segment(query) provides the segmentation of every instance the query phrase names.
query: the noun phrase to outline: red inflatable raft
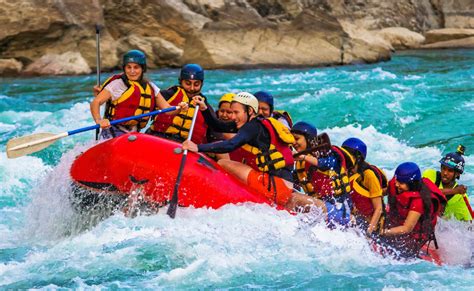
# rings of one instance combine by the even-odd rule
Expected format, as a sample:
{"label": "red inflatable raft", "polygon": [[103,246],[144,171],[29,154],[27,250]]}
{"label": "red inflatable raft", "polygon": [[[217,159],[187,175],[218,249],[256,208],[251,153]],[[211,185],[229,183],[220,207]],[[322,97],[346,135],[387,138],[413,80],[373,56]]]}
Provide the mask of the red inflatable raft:
{"label": "red inflatable raft", "polygon": [[[171,198],[182,156],[177,149],[181,150],[181,144],[157,137],[138,133],[131,133],[101,143],[91,148],[77,157],[72,166],[70,172],[74,184],[76,204],[82,208],[106,200],[113,200],[117,203],[123,203],[136,193],[140,193],[140,201],[156,206],[164,206]],[[223,170],[217,163],[203,155],[189,152],[180,185],[178,205],[184,207],[192,206],[197,207],[218,208],[227,204],[234,204],[246,202],[261,203],[270,203],[265,197],[257,193]]]}

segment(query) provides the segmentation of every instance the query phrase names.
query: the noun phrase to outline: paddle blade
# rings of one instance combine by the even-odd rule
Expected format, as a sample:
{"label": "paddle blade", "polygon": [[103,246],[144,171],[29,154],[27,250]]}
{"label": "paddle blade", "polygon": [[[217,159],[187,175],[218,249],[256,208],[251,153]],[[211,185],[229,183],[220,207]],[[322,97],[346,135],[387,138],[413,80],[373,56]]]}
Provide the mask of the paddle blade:
{"label": "paddle blade", "polygon": [[59,138],[63,137],[63,134],[40,133],[30,135],[11,139],[7,143],[7,154],[8,158],[15,158],[19,157],[39,151],[49,146],[53,143]]}

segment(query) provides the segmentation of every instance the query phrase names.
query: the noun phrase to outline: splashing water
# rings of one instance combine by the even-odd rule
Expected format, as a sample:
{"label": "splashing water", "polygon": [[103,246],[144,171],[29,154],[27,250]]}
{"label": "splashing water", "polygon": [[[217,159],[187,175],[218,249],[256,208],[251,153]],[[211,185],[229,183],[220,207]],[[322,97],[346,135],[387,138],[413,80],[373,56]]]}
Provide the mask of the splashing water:
{"label": "splashing water", "polygon": [[[118,214],[100,222],[82,221],[69,203],[69,167],[77,155],[94,144],[92,132],[62,139],[39,153],[13,160],[6,159],[5,143],[13,137],[39,132],[60,132],[93,124],[88,105],[95,75],[77,77],[48,77],[25,79],[0,79],[0,126],[2,151],[0,160],[0,287],[15,289],[38,288],[236,288],[352,288],[466,289],[474,284],[474,271],[469,266],[473,249],[474,235],[463,223],[440,220],[436,230],[441,256],[447,264],[441,267],[419,260],[402,262],[382,257],[372,251],[366,239],[355,230],[327,229],[320,214],[316,212],[297,216],[262,205],[228,205],[218,210],[202,209],[180,209],[177,219],[171,220],[162,210],[156,215],[131,218]],[[390,178],[399,162],[416,161],[422,168],[439,167],[438,159],[461,143],[466,146],[466,170],[459,182],[474,190],[474,162],[473,107],[474,51],[464,50],[446,51],[408,52],[395,56],[391,62],[361,66],[303,69],[265,69],[241,71],[220,70],[207,72],[204,91],[214,105],[222,94],[229,92],[268,90],[276,96],[275,108],[288,110],[296,121],[304,120],[315,124],[319,131],[327,131],[335,145],[349,137],[357,136],[369,144],[368,161],[384,169]],[[149,73],[149,77],[163,88],[175,84],[177,70],[162,70]]]}

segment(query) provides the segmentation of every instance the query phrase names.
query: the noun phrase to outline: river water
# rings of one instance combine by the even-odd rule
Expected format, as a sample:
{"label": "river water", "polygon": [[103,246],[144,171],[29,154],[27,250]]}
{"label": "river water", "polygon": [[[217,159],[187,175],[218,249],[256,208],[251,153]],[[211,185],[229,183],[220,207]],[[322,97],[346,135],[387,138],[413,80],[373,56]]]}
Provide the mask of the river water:
{"label": "river water", "polygon": [[[69,167],[77,154],[94,144],[92,131],[62,139],[42,152],[12,160],[6,158],[6,142],[13,137],[42,132],[57,133],[93,124],[89,111],[91,88],[95,82],[95,75],[71,77],[3,78],[0,83],[0,288],[121,288],[312,288],[352,288],[471,289],[474,284],[474,269],[468,267],[474,247],[474,235],[461,223],[440,221],[437,232],[442,258],[447,264],[441,267],[425,261],[399,262],[373,253],[366,240],[355,231],[329,230],[320,222],[307,223],[311,216],[296,216],[261,205],[230,205],[218,210],[196,209],[180,209],[176,220],[171,220],[163,212],[153,216],[140,216],[132,219],[119,214],[86,229],[77,218],[68,201]],[[368,161],[383,168],[391,179],[396,166],[401,162],[414,161],[423,168],[438,167],[441,155],[455,150],[459,142],[466,146],[466,169],[460,180],[474,194],[474,50],[446,50],[442,51],[410,51],[396,54],[390,62],[373,64],[322,68],[234,70],[207,71],[204,92],[215,105],[219,96],[227,92],[268,90],[276,96],[276,108],[288,110],[296,121],[307,120],[329,134],[335,145],[351,136],[359,137],[368,144]],[[150,71],[148,75],[162,89],[177,83],[177,70]]]}

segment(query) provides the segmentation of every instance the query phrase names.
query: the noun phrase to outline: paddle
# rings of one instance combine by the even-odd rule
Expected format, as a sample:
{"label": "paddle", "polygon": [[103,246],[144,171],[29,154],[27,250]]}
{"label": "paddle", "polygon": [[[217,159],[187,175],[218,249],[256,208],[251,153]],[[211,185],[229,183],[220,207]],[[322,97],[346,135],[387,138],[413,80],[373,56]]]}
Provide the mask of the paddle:
{"label": "paddle", "polygon": [[[167,213],[171,218],[175,218],[178,202],[178,192],[181,179],[187,156],[188,150],[184,150],[184,152],[181,160],[180,167],[178,171],[178,174],[171,200],[168,208]],[[199,105],[196,105],[191,125],[187,139],[188,141],[191,140],[192,135],[197,116],[199,109]]]}
{"label": "paddle", "polygon": [[[99,87],[101,83],[100,76],[101,69],[100,68],[100,25],[96,24],[95,26],[96,30],[96,66],[97,78],[96,85]],[[95,139],[98,140],[100,131],[99,129],[96,129],[95,134]]]}
{"label": "paddle", "polygon": [[97,80],[97,86],[100,86],[101,81],[100,78],[100,70],[101,72],[100,66],[101,62],[100,61],[100,25],[96,24],[95,29],[96,27],[96,54]]}
{"label": "paddle", "polygon": [[[49,146],[59,139],[79,133],[100,128],[98,124],[95,125],[81,128],[57,134],[49,133],[39,133],[11,139],[7,143],[7,154],[8,158],[16,158],[39,151]],[[163,113],[177,110],[180,106],[174,106],[166,109],[158,110],[143,114],[115,120],[111,121],[110,124],[113,125],[128,121],[156,115]]]}

